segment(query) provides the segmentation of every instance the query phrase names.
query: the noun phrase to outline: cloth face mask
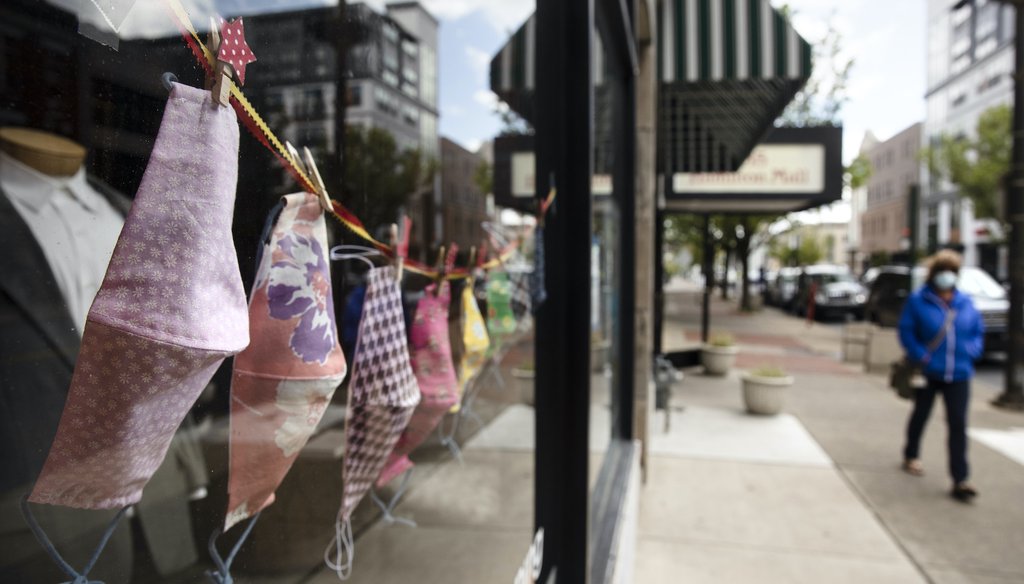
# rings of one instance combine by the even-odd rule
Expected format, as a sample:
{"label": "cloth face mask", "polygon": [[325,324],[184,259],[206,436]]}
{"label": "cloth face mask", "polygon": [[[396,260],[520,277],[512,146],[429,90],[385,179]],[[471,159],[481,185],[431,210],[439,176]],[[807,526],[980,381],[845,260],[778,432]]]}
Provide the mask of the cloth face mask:
{"label": "cloth face mask", "polygon": [[511,292],[510,304],[515,318],[521,321],[531,310],[530,286],[529,282],[530,276],[529,272],[523,271],[514,271],[509,273]]}
{"label": "cloth face mask", "polygon": [[[351,514],[377,478],[421,398],[420,392],[410,364],[400,292],[393,267],[387,266],[370,270],[356,347],[352,363],[352,376],[348,390],[348,407],[346,420],[342,499],[337,518],[335,539],[329,544],[325,554],[329,566],[338,571],[340,577],[347,577],[346,569],[350,570],[352,557]],[[337,562],[330,560],[330,554],[336,543],[348,550],[348,562],[342,566],[343,549],[337,549]]]}
{"label": "cloth face mask", "polygon": [[411,365],[421,392],[421,401],[414,411],[407,427],[399,439],[376,483],[377,488],[382,487],[414,465],[407,455],[424,442],[445,415],[458,401],[458,386],[449,343],[447,320],[450,295],[448,282],[441,284],[441,293],[435,294],[435,285],[428,286],[424,296],[419,300],[410,333],[410,351]]}
{"label": "cloth face mask", "polygon": [[[460,366],[460,398],[466,386],[481,370],[486,360],[487,351],[490,345],[490,340],[481,314],[473,293],[473,280],[468,280],[462,291],[463,323],[463,340],[464,350]],[[461,408],[461,403],[457,403],[450,409],[450,413],[457,413]]]}
{"label": "cloth face mask", "polygon": [[284,206],[263,250],[249,306],[250,335],[254,342],[235,358],[231,392],[229,477],[228,486],[229,500],[224,530],[271,505],[276,490],[312,434],[346,373],[346,363],[338,338],[327,253],[327,230],[318,197],[305,193],[283,196]]}
{"label": "cloth face mask", "polygon": [[240,351],[249,343],[246,303],[231,233],[237,174],[239,131],[234,109],[213,104],[209,92],[174,83],[148,165],[101,286],[88,315],[80,354],[56,437],[30,498],[32,502],[91,509],[123,507],[138,502],[144,487],[164,457],[177,428],[224,358]]}
{"label": "cloth face mask", "polygon": [[511,306],[511,290],[508,273],[495,270],[490,273],[487,283],[487,303],[488,313],[487,326],[490,337],[495,339],[515,332],[516,323]]}

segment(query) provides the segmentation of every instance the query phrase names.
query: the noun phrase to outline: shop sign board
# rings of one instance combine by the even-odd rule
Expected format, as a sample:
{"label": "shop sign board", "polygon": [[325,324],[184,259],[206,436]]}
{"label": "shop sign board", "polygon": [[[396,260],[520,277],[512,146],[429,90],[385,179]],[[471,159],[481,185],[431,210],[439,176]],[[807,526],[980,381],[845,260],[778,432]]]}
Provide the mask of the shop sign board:
{"label": "shop sign board", "polygon": [[662,208],[674,212],[713,213],[782,213],[807,209],[841,200],[843,185],[842,147],[842,127],[834,126],[773,128],[753,150],[736,172],[676,173],[665,178],[664,186],[666,191]]}
{"label": "shop sign board", "polygon": [[675,193],[699,193],[711,195],[718,193],[747,193],[752,192],[775,193],[810,194],[821,192],[825,185],[824,169],[825,147],[820,144],[763,144],[756,147],[736,172],[706,173],[678,173],[673,176],[673,189]]}

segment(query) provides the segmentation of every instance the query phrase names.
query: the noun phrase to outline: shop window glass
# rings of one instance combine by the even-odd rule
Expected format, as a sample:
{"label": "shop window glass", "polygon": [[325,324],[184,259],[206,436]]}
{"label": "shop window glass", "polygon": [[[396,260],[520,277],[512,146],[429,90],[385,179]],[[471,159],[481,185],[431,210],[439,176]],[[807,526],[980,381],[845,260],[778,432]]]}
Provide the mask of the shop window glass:
{"label": "shop window glass", "polygon": [[[423,441],[374,492],[400,520],[416,519],[420,530],[390,529],[369,492],[351,514],[356,551],[352,583],[386,572],[399,581],[416,581],[427,561],[454,570],[451,581],[470,581],[455,564],[471,563],[496,581],[512,580],[533,538],[534,478],[533,316],[520,302],[535,256],[531,213],[490,227],[488,261],[522,237],[527,242],[495,270],[475,271],[473,283],[455,278],[440,326],[416,347],[439,366],[465,373],[458,385],[444,385],[431,399],[462,393],[461,407],[424,432]],[[406,40],[386,12],[403,8],[352,4],[347,8],[306,0],[279,6],[264,2],[183,2],[203,41],[214,3],[230,21],[243,6],[247,44],[258,60],[248,65],[242,91],[276,138],[310,150],[329,192],[382,241],[399,213],[411,216],[410,258],[434,266],[446,212],[434,206],[434,178],[408,169],[440,167],[437,109],[438,71],[437,39]],[[116,51],[80,35],[68,1],[10,0],[1,5],[0,32],[0,126],[14,125],[74,141],[86,149],[82,167],[97,198],[121,225],[168,120],[168,94],[160,79],[166,71],[204,97],[205,75],[162,2],[138,2],[129,15]],[[230,361],[215,372],[190,409],[161,468],[144,490],[146,498],[120,526],[89,578],[107,582],[174,583],[202,581],[214,565],[207,552],[208,537],[226,520],[230,460],[249,444],[232,432],[231,411],[262,419],[263,410],[247,409],[232,397],[233,370]],[[304,384],[274,386],[268,394],[282,421],[279,431],[254,437],[262,446],[292,453],[295,461],[234,562],[235,581],[294,582],[335,578],[323,561],[342,494],[344,463],[355,456],[345,440],[350,378],[326,393]],[[0,392],[12,392],[9,348],[33,365],[18,365],[23,402],[4,401],[0,434],[18,436],[6,442],[0,484],[0,514],[7,553],[0,554],[0,580],[15,582],[68,581],[44,554],[18,514],[18,500],[38,476],[59,423],[81,340],[76,325],[61,326],[55,344],[0,293]],[[212,181],[230,183],[233,218],[215,257],[202,257],[203,248],[174,233],[155,234],[137,261],[178,266],[181,275],[205,261],[234,263],[240,293],[253,294],[268,216],[282,197],[302,189],[246,124],[237,124],[238,154],[207,170]],[[302,312],[287,322],[324,332],[329,289],[338,326],[333,331],[354,375],[361,295],[368,278],[360,259],[328,260],[330,274],[289,271],[289,284],[315,282],[277,309]],[[79,568],[85,548],[97,543],[109,514],[34,507],[57,547]],[[486,235],[478,214],[452,216],[461,233],[453,266],[463,270]],[[165,176],[168,194],[156,207],[177,218],[203,224],[208,204],[181,205],[173,188],[202,176]],[[415,312],[434,280],[408,269],[401,284],[409,314],[407,336],[418,326]],[[49,316],[65,310],[64,293],[47,278],[7,273],[3,279],[33,282]],[[161,388],[142,370],[144,360],[168,357],[138,353],[120,375],[156,396]],[[367,241],[329,216],[324,225],[330,244],[367,245]],[[479,353],[479,369],[463,359],[478,327],[465,326],[467,309],[491,340]],[[175,142],[179,154],[202,152],[204,135],[181,130]],[[409,538],[435,549],[413,562],[392,555],[395,549],[409,549]],[[16,166],[0,153],[0,204],[9,205],[6,179]],[[14,254],[33,248],[34,232],[22,227]],[[455,180],[465,186],[481,161],[477,156]],[[308,349],[287,335],[282,346],[295,353]],[[238,526],[218,541],[229,547],[244,527]],[[337,42],[340,34],[364,40],[351,48]],[[224,319],[215,309],[204,322],[215,328]],[[161,305],[187,303],[187,298],[155,298]],[[270,257],[279,260],[296,249],[272,249]],[[405,463],[416,468],[403,488]],[[53,270],[43,255],[29,262]],[[0,219],[8,222],[20,212],[9,208]],[[428,109],[409,103],[420,93]],[[472,556],[448,563],[453,552]],[[250,333],[250,348],[264,336]],[[443,359],[439,343],[454,352]],[[100,285],[103,269],[89,276]],[[438,387],[418,380],[421,391]],[[432,536],[439,527],[452,538]],[[235,117],[233,108],[215,110]]]}

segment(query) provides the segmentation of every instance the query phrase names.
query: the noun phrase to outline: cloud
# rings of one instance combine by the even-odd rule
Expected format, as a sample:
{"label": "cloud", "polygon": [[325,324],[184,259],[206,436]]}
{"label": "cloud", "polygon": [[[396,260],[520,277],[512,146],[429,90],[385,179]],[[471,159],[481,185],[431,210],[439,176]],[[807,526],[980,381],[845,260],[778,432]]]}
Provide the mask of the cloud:
{"label": "cloud", "polygon": [[468,60],[476,82],[481,85],[486,85],[488,78],[491,59],[491,55],[485,51],[471,45],[465,47],[465,53]]}
{"label": "cloud", "polygon": [[465,115],[466,111],[463,107],[456,105],[447,105],[442,107],[442,114],[448,116],[452,116],[452,117]]}
{"label": "cloud", "polygon": [[514,31],[535,9],[535,2],[516,0],[423,0],[425,8],[441,20],[457,20],[476,12],[480,12],[496,31],[503,33]]}

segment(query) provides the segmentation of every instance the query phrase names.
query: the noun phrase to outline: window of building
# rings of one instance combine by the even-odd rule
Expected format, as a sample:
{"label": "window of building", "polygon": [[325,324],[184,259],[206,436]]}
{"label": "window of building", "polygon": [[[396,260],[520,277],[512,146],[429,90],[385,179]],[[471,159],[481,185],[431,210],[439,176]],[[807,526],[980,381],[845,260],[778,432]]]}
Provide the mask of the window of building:
{"label": "window of building", "polygon": [[389,70],[385,70],[382,74],[382,77],[385,83],[397,87],[399,83],[398,75],[394,72]]}
{"label": "window of building", "polygon": [[403,39],[401,43],[403,53],[410,58],[415,58],[419,53],[418,46],[416,42],[408,39]]}
{"label": "window of building", "polygon": [[346,102],[349,107],[358,107],[362,105],[362,85],[354,84],[348,86],[346,90],[347,94],[347,98]]}

